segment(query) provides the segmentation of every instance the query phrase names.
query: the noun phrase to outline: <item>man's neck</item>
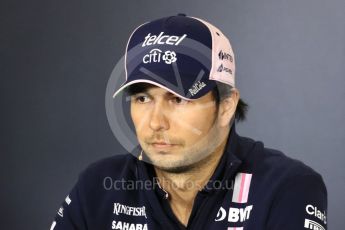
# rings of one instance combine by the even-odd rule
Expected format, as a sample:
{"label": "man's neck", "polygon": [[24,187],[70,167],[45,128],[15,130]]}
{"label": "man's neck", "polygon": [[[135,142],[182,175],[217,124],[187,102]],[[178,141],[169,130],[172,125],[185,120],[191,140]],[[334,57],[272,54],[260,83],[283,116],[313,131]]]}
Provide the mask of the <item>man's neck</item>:
{"label": "man's neck", "polygon": [[202,160],[196,165],[189,170],[181,173],[174,173],[165,171],[155,167],[155,171],[159,182],[161,186],[168,194],[168,198],[170,205],[178,219],[186,226],[193,207],[194,200],[197,194],[207,183],[210,179],[214,172],[224,151],[227,141],[225,140],[216,148],[214,152],[207,157]]}

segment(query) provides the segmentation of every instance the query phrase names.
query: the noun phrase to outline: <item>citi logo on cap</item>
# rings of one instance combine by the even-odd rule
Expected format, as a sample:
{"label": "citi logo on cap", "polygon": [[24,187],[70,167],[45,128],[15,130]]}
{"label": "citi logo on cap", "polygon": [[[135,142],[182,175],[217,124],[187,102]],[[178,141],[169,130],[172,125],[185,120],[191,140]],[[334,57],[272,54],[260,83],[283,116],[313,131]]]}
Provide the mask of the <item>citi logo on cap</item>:
{"label": "citi logo on cap", "polygon": [[173,51],[165,51],[163,55],[160,54],[162,54],[162,50],[158,49],[152,49],[150,52],[143,57],[143,64],[161,62],[162,59],[166,64],[170,64],[177,61],[176,53]]}
{"label": "citi logo on cap", "polygon": [[156,35],[152,35],[152,37],[150,32],[146,37],[142,45],[142,47],[158,44],[161,45],[167,44],[168,45],[174,45],[176,46],[180,44],[187,36],[187,34],[185,34],[182,36],[177,36],[171,35],[173,36],[165,35],[164,36],[164,32],[161,32],[158,36]]}

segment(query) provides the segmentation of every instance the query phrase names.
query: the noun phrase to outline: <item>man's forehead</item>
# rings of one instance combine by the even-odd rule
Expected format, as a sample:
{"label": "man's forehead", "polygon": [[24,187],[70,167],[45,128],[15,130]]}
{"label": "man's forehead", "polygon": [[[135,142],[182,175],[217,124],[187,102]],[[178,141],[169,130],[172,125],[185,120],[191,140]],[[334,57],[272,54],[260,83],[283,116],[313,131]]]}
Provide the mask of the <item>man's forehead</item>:
{"label": "man's forehead", "polygon": [[168,90],[163,87],[158,86],[153,84],[145,83],[137,83],[130,86],[130,91],[132,91],[132,94],[144,93],[151,94],[158,93],[164,95],[174,95],[179,96]]}
{"label": "man's forehead", "polygon": [[153,85],[154,86],[149,87],[144,89],[143,93],[154,94],[159,93],[157,94],[168,95],[174,95],[173,93],[161,87]]}

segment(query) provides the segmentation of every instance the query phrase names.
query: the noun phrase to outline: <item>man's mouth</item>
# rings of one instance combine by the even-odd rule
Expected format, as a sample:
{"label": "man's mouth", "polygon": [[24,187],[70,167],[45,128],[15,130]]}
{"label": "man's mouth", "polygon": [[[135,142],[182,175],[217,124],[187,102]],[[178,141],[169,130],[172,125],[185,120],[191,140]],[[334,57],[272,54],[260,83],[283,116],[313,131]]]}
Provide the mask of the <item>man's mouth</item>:
{"label": "man's mouth", "polygon": [[174,144],[166,142],[153,142],[149,144],[151,145],[155,148],[161,149],[175,147],[173,146],[177,146],[177,144]]}

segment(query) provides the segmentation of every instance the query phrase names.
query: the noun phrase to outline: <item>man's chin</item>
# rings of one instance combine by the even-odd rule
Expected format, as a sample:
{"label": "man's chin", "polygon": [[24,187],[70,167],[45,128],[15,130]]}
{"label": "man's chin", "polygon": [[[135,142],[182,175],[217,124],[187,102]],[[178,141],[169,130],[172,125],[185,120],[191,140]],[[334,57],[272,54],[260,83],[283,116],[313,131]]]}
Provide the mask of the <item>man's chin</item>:
{"label": "man's chin", "polygon": [[184,173],[189,172],[194,169],[197,165],[198,164],[198,160],[195,159],[195,162],[188,162],[188,160],[186,159],[182,160],[180,159],[175,161],[171,160],[170,161],[166,161],[166,159],[162,160],[155,159],[151,159],[149,158],[148,160],[150,164],[151,164],[156,168],[162,171],[172,173]]}
{"label": "man's chin", "polygon": [[162,171],[172,173],[178,174],[187,172],[191,170],[192,166],[188,165],[174,166],[168,166],[156,164],[153,164],[154,167]]}
{"label": "man's chin", "polygon": [[151,164],[156,168],[163,171],[173,173],[182,173],[187,171],[190,170],[191,166],[190,165],[186,165],[186,162],[181,160],[179,160],[176,162],[175,162],[172,160],[167,161],[166,159],[157,159],[157,157],[153,157],[147,156],[147,162]]}

